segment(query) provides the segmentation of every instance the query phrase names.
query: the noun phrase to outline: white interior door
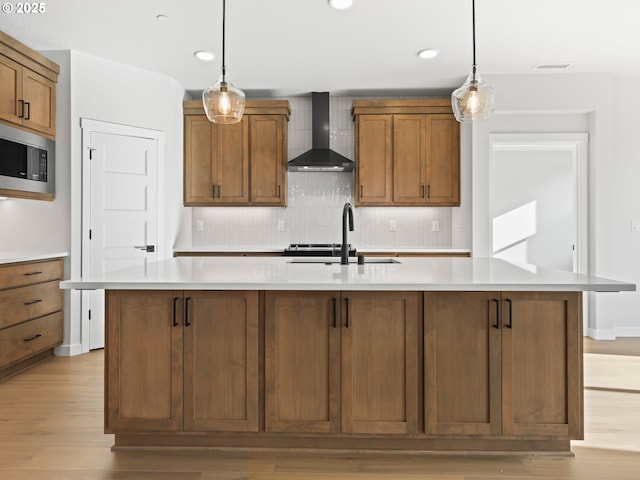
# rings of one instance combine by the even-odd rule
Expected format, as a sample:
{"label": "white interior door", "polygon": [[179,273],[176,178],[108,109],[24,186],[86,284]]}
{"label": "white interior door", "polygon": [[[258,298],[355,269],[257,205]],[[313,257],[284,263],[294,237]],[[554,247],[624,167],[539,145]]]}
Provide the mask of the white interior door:
{"label": "white interior door", "polygon": [[[89,214],[85,219],[83,248],[87,254],[83,256],[83,275],[92,275],[134,266],[146,267],[147,263],[157,261],[158,201],[157,195],[158,169],[158,143],[156,139],[122,134],[90,131],[89,160],[85,165],[89,170],[83,197],[83,208],[87,209]],[[88,292],[83,302],[89,319],[89,349],[104,348],[104,291]]]}

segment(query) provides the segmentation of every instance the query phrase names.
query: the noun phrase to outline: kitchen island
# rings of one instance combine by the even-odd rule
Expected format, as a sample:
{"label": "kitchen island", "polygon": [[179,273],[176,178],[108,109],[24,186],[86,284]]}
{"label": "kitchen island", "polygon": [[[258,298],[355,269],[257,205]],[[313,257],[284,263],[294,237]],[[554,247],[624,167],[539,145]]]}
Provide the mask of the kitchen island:
{"label": "kitchen island", "polygon": [[570,440],[583,437],[582,326],[582,291],[635,291],[633,284],[491,259],[471,258],[369,258],[364,265],[332,263],[332,259],[229,257],[178,257],[147,266],[62,282],[62,288],[106,289],[105,430],[115,434],[115,447],[183,446],[484,451],[570,451]]}

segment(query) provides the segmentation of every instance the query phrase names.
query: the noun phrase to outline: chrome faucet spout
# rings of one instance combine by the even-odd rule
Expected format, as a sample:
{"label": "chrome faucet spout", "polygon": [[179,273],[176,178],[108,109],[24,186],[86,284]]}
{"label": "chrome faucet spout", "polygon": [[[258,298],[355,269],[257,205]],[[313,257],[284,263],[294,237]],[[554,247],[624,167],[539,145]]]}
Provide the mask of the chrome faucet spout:
{"label": "chrome faucet spout", "polygon": [[348,231],[354,231],[353,213],[351,204],[347,202],[343,207],[342,224],[342,233],[341,256],[341,265],[348,265],[349,261],[348,256],[347,225],[347,219],[348,221]]}

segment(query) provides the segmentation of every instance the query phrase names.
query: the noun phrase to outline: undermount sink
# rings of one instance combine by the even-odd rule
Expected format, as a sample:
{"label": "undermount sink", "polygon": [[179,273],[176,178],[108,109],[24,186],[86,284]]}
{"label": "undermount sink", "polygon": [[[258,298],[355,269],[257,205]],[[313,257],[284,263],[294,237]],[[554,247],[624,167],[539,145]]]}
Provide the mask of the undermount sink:
{"label": "undermount sink", "polygon": [[[303,258],[296,258],[289,261],[288,263],[301,264],[316,264],[333,265],[340,264],[341,260],[339,257],[318,257],[310,258],[307,257]],[[367,264],[398,264],[402,262],[393,258],[392,258],[365,257],[364,262]],[[349,265],[357,265],[357,258],[353,257],[349,257]]]}

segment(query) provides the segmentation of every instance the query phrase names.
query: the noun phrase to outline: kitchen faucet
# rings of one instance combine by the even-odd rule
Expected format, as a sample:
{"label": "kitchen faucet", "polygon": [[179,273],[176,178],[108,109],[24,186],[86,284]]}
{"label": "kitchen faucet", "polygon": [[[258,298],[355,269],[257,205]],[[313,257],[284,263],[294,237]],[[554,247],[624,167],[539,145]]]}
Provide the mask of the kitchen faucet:
{"label": "kitchen faucet", "polygon": [[349,231],[354,231],[353,213],[352,209],[351,204],[347,202],[343,207],[342,226],[342,233],[341,256],[341,265],[348,265],[349,261],[348,253],[347,232],[347,215],[349,221],[348,225],[349,227]]}

